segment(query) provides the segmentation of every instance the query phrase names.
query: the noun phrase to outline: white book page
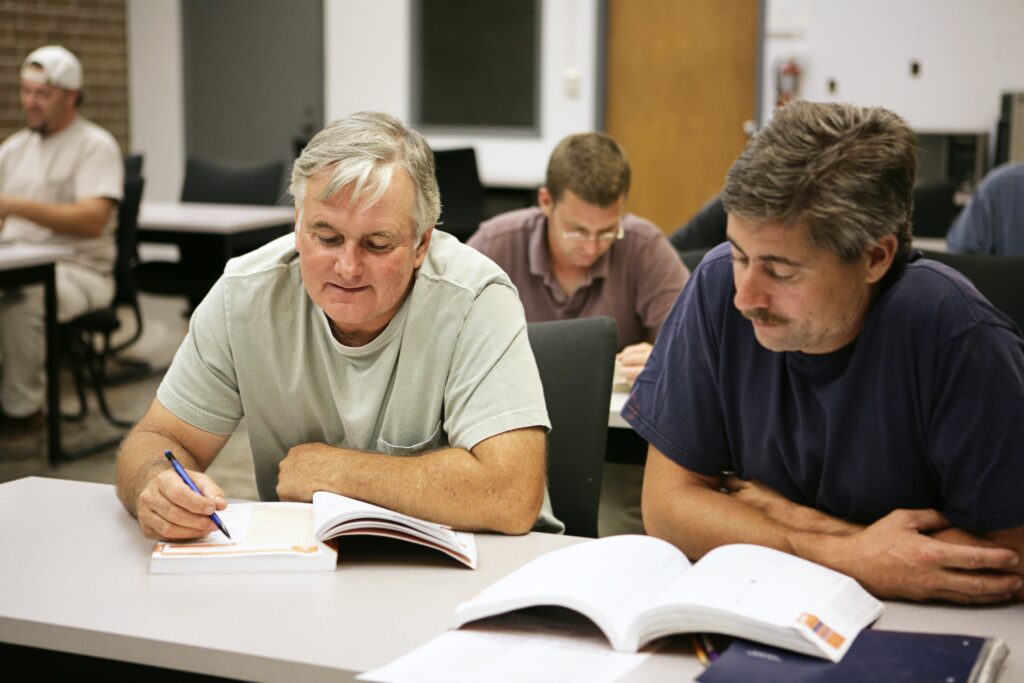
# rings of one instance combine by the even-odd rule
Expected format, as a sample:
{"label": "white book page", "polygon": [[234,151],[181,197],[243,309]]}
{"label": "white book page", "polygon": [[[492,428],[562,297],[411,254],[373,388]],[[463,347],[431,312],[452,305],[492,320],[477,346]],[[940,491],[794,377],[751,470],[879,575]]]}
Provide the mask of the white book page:
{"label": "white book page", "polygon": [[[686,607],[675,611],[697,610],[704,613],[715,610],[741,616],[749,620],[792,632],[801,631],[815,648],[831,658],[844,652],[860,630],[880,614],[882,605],[848,576],[789,554],[763,547],[750,545],[722,546],[709,553],[682,577],[676,580],[652,605],[652,611],[671,611],[681,605]],[[729,633],[729,618],[716,620]]]}
{"label": "white book page", "polygon": [[581,628],[574,624],[557,624],[521,615],[497,619],[455,631],[449,631],[387,665],[358,676],[358,680],[386,683],[518,683],[524,681],[535,683],[612,683],[645,661],[650,655],[620,653],[610,649],[604,637],[593,628]]}
{"label": "white book page", "polygon": [[377,534],[398,538],[424,538],[423,545],[440,549],[445,552],[450,548],[455,557],[472,568],[476,568],[477,556],[474,534],[467,532],[457,532],[447,526],[420,519],[368,503],[324,491],[316,491],[313,497],[313,525],[316,538],[324,540],[350,533],[361,533],[372,534],[374,529],[399,532]]}
{"label": "white book page", "polygon": [[532,605],[558,605],[568,607],[588,616],[606,633],[614,646],[619,647],[629,625],[646,606],[679,575],[687,571],[689,563],[679,551],[666,542],[647,536],[623,535],[589,541],[548,553],[522,567],[486,589],[473,599],[461,604],[456,611],[458,623]]}
{"label": "white book page", "polygon": [[747,616],[756,620],[782,626],[794,626],[800,615],[808,610],[821,595],[831,592],[839,582],[848,579],[844,575],[785,553],[754,545],[730,545],[715,549],[702,558],[683,579],[675,582],[655,603],[660,606],[674,604],[709,607]]}
{"label": "white book page", "polygon": [[313,535],[313,518],[311,505],[299,503],[257,504],[234,504],[217,514],[232,536],[230,540],[218,530],[196,540],[161,544],[160,554],[164,556],[186,555],[191,556],[275,552],[297,550],[314,552],[318,545]]}

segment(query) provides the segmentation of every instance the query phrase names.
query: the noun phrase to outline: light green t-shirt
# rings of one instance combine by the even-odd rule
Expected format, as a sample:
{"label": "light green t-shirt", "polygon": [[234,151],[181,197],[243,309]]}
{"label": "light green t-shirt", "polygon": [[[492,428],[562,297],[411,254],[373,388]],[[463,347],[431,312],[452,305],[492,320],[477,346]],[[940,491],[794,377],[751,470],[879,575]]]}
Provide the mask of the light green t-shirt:
{"label": "light green t-shirt", "polygon": [[[484,439],[510,430],[534,426],[550,427],[538,371],[528,340],[523,309],[513,285],[495,263],[436,229],[426,258],[415,275],[413,287],[394,318],[375,340],[362,347],[345,347],[333,337],[325,313],[311,301],[304,288],[292,234],[228,263],[224,274],[195,311],[187,334],[158,390],[157,397],[167,409],[190,424],[213,433],[230,434],[246,416],[260,498],[275,501],[278,465],[292,446],[312,442],[396,455],[411,455],[446,446],[470,449]],[[562,530],[546,499],[536,528]]]}

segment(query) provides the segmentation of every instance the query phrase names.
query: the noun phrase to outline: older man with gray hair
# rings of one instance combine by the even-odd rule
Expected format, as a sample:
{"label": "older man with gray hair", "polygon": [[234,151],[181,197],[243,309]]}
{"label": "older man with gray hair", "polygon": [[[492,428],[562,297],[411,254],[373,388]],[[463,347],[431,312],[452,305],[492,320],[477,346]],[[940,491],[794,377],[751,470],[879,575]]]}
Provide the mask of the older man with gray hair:
{"label": "older man with gray hair", "polygon": [[[332,123],[314,137],[293,167],[291,190],[296,202],[296,231],[228,264],[223,276],[192,316],[189,332],[146,415],[124,441],[118,460],[117,491],[147,537],[171,539],[196,538],[215,529],[208,515],[225,505],[222,489],[204,473],[245,415],[261,499],[308,501],[317,490],[334,492],[461,529],[524,533],[535,527],[558,530],[545,495],[545,429],[549,426],[538,372],[529,346],[523,310],[510,280],[492,262],[433,227],[441,210],[431,151],[423,138],[387,114],[359,113]],[[203,495],[193,494],[167,465],[162,453],[170,448],[190,471]]]}
{"label": "older man with gray hair", "polygon": [[728,173],[722,197],[728,216],[728,244],[714,249],[703,259],[669,317],[622,413],[650,444],[643,493],[643,516],[648,532],[673,542],[693,558],[725,543],[756,543],[791,552],[851,575],[879,596],[986,604],[1024,596],[1020,555],[1024,550],[1024,419],[1024,338],[963,276],[911,249],[910,220],[916,164],[916,138],[905,121],[885,109],[805,102],[784,106],[752,140]]}

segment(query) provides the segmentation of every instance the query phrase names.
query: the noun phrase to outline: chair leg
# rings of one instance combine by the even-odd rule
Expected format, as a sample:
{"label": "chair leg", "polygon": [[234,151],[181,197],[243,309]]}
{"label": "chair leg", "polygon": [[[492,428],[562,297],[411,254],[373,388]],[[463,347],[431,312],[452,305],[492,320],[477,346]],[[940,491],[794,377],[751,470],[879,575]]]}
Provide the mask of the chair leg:
{"label": "chair leg", "polygon": [[110,343],[110,336],[108,332],[104,337],[104,346],[102,354],[97,355],[91,345],[89,349],[89,361],[88,365],[94,391],[101,411],[104,416],[112,425],[122,428],[131,428],[133,423],[121,420],[113,416],[106,399],[104,390],[106,361],[109,353]]}
{"label": "chair leg", "polygon": [[86,415],[87,409],[85,386],[85,381],[82,370],[83,358],[82,339],[75,337],[69,337],[67,341],[68,358],[70,362],[70,368],[79,405],[77,413],[61,414],[62,419],[73,421],[80,421]]}

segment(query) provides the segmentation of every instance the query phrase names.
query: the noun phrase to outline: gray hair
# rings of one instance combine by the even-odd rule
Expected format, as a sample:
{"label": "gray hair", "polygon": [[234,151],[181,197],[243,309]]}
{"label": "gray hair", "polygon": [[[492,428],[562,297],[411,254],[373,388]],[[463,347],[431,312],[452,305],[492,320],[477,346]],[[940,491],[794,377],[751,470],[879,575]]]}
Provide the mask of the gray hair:
{"label": "gray hair", "polygon": [[317,199],[325,200],[350,187],[352,200],[368,206],[374,204],[387,192],[396,171],[405,171],[415,185],[416,193],[412,216],[417,241],[431,227],[435,225],[440,215],[440,195],[435,175],[433,153],[421,134],[407,128],[395,116],[377,112],[359,112],[330,123],[310,141],[293,165],[290,189],[301,215],[307,179],[333,168],[330,179]]}
{"label": "gray hair", "polygon": [[778,110],[769,124],[755,134],[727,174],[722,200],[727,212],[756,223],[807,224],[812,245],[835,252],[843,262],[852,262],[862,255],[866,246],[889,234],[897,236],[896,263],[904,262],[910,252],[914,181],[916,170],[916,136],[903,119],[884,108],[861,108],[846,104],[795,102]]}

